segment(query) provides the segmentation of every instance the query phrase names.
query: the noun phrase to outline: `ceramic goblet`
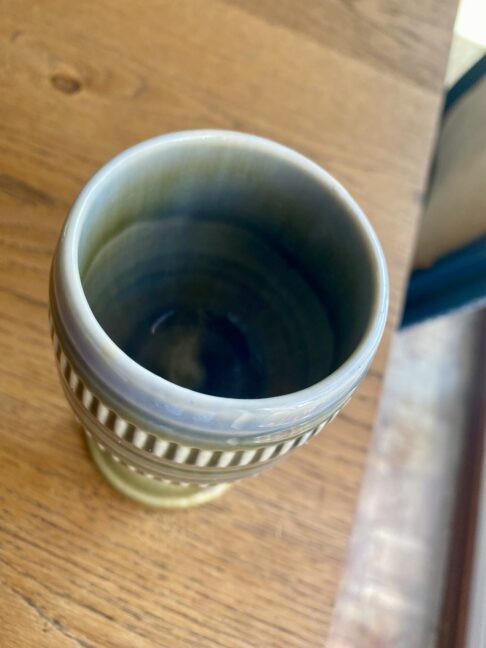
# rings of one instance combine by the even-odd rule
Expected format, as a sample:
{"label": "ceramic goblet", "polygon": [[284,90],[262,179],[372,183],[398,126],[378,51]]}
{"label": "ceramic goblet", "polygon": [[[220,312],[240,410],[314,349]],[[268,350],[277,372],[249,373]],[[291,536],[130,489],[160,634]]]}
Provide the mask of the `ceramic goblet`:
{"label": "ceramic goblet", "polygon": [[144,504],[167,507],[183,507],[205,502],[220,494],[231,482],[263,471],[289,456],[325,427],[342,408],[365,375],[380,342],[386,318],[388,293],[386,265],[377,237],[361,209],[337,181],[316,164],[289,148],[256,136],[226,131],[189,131],[162,136],[139,144],[115,157],[88,182],[69,213],[53,260],[50,290],[51,332],[64,394],[87,434],[89,448],[99,469],[114,487]]}

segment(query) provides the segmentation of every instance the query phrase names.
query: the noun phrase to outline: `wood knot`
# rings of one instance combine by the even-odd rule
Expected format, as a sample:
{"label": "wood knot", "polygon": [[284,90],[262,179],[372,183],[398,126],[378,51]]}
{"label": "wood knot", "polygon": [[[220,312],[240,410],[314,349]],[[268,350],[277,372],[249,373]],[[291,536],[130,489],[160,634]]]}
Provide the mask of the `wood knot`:
{"label": "wood knot", "polygon": [[66,94],[74,94],[78,93],[81,89],[82,85],[80,81],[74,77],[65,73],[57,73],[51,76],[51,83],[55,89]]}

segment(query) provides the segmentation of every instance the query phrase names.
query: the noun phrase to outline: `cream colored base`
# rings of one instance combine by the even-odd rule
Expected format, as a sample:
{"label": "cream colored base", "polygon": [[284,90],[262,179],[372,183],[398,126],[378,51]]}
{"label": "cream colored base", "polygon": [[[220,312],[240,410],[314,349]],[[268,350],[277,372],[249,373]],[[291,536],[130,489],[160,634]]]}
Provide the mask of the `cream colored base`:
{"label": "cream colored base", "polygon": [[199,486],[195,484],[186,486],[164,483],[154,479],[150,479],[130,470],[123,465],[114,461],[108,453],[100,450],[93,439],[87,437],[88,446],[95,463],[108,482],[116,489],[132,499],[149,506],[163,508],[187,508],[206,503],[218,497],[232,485],[227,483],[204,487]]}

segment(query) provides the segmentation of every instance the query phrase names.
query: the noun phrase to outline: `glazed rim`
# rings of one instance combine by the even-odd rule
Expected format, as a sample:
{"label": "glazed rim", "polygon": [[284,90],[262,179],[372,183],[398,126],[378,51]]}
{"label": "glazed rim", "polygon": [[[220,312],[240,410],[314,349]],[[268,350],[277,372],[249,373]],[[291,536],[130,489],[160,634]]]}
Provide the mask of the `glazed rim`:
{"label": "glazed rim", "polygon": [[[360,380],[370,364],[381,338],[385,326],[388,304],[388,279],[385,259],[374,230],[358,205],[341,184],[315,163],[292,149],[262,137],[226,130],[193,130],[159,136],[136,145],[124,151],[105,164],[86,184],[69,213],[60,242],[58,253],[59,273],[69,292],[67,303],[77,327],[76,335],[98,356],[106,371],[115,372],[136,388],[143,401],[171,403],[171,410],[182,410],[174,414],[174,423],[180,425],[183,416],[185,428],[200,429],[206,415],[215,412],[222,418],[220,432],[231,430],[231,434],[274,431],[293,420],[301,422],[325,413],[347,396]],[[340,202],[361,233],[369,254],[374,271],[374,299],[369,320],[363,336],[349,357],[333,372],[318,382],[301,390],[283,395],[257,399],[236,399],[203,394],[172,383],[140,365],[114,343],[95,318],[84,292],[78,265],[78,248],[85,217],[106,180],[128,163],[133,164],[158,148],[162,155],[165,146],[188,141],[199,143],[215,141],[250,149],[256,154],[261,152],[310,175]],[[119,399],[136,407],[138,401],[115,389]],[[172,418],[170,411],[157,410],[160,418],[167,420]],[[106,383],[99,371],[98,379],[105,383],[108,392],[112,391],[112,385]],[[206,427],[213,433],[218,431],[213,421]],[[68,334],[71,342],[77,347],[75,339]]]}

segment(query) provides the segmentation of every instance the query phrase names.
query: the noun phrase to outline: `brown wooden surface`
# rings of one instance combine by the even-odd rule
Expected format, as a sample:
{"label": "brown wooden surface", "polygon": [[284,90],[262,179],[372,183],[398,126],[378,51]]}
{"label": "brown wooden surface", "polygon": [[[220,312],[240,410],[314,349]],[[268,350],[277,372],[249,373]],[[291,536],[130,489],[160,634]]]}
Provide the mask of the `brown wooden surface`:
{"label": "brown wooden surface", "polygon": [[388,334],[396,324],[434,133],[454,11],[453,0],[365,1],[279,0],[205,0],[73,2],[2,0],[0,8],[0,641],[2,647],[268,646],[315,647],[324,645],[345,555],[385,361],[387,337],[368,376],[344,414],[314,441],[270,472],[237,485],[224,498],[203,508],[175,513],[146,510],[115,493],[97,473],[59,387],[47,331],[46,295],[50,259],[65,214],[82,185],[100,164],[128,145],[159,133],[193,127],[222,127],[255,132],[291,145],[323,165],[345,184],[367,212],[384,245],[391,274],[391,304]]}

